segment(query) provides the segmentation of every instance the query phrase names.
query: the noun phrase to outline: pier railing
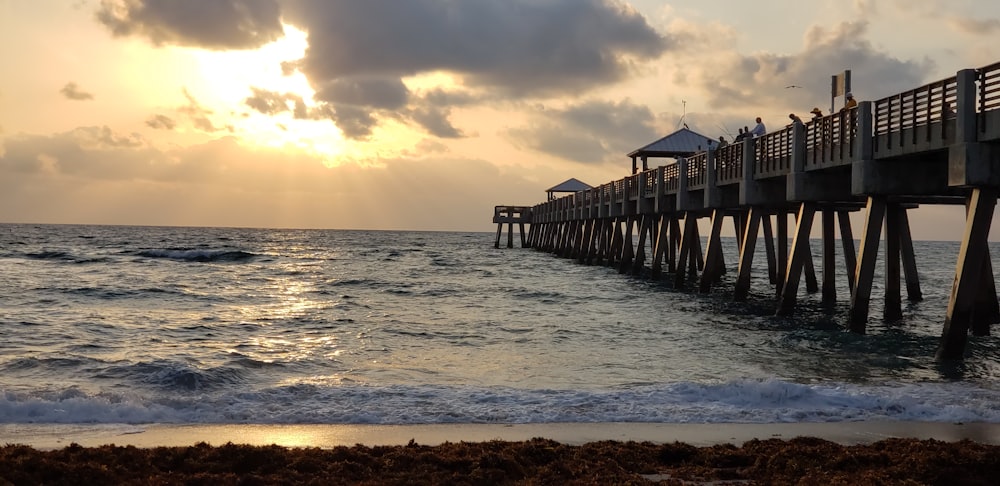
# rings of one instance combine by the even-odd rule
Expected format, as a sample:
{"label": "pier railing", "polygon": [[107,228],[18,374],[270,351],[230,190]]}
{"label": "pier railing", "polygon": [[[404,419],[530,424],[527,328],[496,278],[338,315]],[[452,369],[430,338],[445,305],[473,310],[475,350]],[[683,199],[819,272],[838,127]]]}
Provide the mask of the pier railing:
{"label": "pier railing", "polygon": [[755,158],[754,177],[758,179],[785,175],[790,171],[792,162],[793,128],[790,126],[776,132],[769,133],[753,139]]}
{"label": "pier railing", "polygon": [[[683,160],[607,183],[579,194],[539,206],[545,210],[535,212],[536,222],[544,211],[567,216],[634,214],[661,206],[659,198],[705,189],[709,186],[739,186],[765,180],[772,184],[793,172],[793,163],[803,162],[797,170],[816,173],[839,166],[944,150],[956,142],[961,127],[974,133],[972,140],[994,142],[1000,140],[1000,62],[973,70],[965,70],[951,77],[808,121],[799,133],[792,125],[742,143],[734,143],[713,151],[694,154]],[[967,121],[960,120],[959,106],[976,113]],[[708,162],[712,160],[715,178],[709,179]],[[741,190],[739,198],[749,192]],[[733,201],[731,192],[726,201]]]}
{"label": "pier railing", "polygon": [[954,76],[875,101],[873,105],[874,135],[874,152],[902,153],[942,148],[949,140],[949,125],[952,140],[954,136],[954,123],[947,120],[954,120],[958,78]]}

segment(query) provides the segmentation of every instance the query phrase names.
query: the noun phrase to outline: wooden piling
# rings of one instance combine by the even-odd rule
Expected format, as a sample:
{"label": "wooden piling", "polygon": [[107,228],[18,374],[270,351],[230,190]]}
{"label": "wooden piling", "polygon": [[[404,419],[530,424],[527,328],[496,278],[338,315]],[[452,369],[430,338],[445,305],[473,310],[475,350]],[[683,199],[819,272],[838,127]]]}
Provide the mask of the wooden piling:
{"label": "wooden piling", "polygon": [[974,188],[969,198],[967,221],[956,269],[956,274],[947,311],[941,340],[937,353],[938,359],[949,360],[963,358],[969,329],[974,299],[980,285],[983,262],[988,252],[987,240],[992,218],[997,201],[997,189]]}
{"label": "wooden piling", "polygon": [[703,293],[709,292],[713,282],[722,271],[720,266],[724,265],[721,255],[722,250],[721,241],[721,231],[724,220],[724,212],[721,210],[715,210],[712,214],[712,225],[706,249],[704,268],[700,280],[699,291]]}
{"label": "wooden piling", "polygon": [[884,296],[884,310],[883,319],[887,322],[899,321],[902,317],[901,298],[901,282],[900,251],[901,235],[899,214],[902,209],[899,205],[894,203],[887,206],[885,226],[885,236],[886,240],[885,251]]}
{"label": "wooden piling", "polygon": [[792,250],[787,266],[776,314],[780,316],[791,315],[796,302],[799,281],[804,267],[806,259],[811,259],[811,252],[809,248],[809,237],[816,208],[816,204],[812,202],[802,202],[796,219],[795,233]]}
{"label": "wooden piling", "polygon": [[748,297],[751,279],[751,271],[754,252],[760,224],[762,219],[761,215],[762,211],[758,208],[751,207],[747,214],[745,228],[740,249],[737,279],[734,294],[734,300],[738,302],[745,301]]}
{"label": "wooden piling", "polygon": [[824,209],[821,214],[822,236],[822,272],[823,276],[822,291],[822,305],[829,307],[835,305],[836,301],[836,277],[835,232],[835,219],[836,213],[830,209]]}
{"label": "wooden piling", "polygon": [[869,196],[866,208],[866,222],[862,238],[855,279],[856,286],[851,298],[848,323],[849,329],[853,332],[864,334],[866,328],[870,299],[878,250],[882,227],[886,211],[886,200],[882,197]]}
{"label": "wooden piling", "polygon": [[909,301],[914,302],[922,300],[922,293],[920,285],[910,227],[906,208],[898,207],[898,214],[900,237],[900,248],[902,260],[902,267],[907,289],[907,297]]}
{"label": "wooden piling", "polygon": [[850,221],[850,212],[846,211],[839,211],[837,213],[844,256],[846,274],[848,281],[848,287],[851,295],[853,295],[856,286],[857,256],[854,245],[853,232]]}

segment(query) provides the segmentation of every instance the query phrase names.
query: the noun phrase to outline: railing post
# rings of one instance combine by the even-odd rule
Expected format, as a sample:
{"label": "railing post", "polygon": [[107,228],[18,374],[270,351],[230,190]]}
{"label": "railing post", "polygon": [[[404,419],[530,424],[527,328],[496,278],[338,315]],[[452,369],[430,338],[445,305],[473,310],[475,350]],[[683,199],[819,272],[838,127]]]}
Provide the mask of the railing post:
{"label": "railing post", "polygon": [[967,69],[957,72],[956,99],[956,143],[969,143],[977,141],[977,92],[976,85],[977,75],[975,69]]}
{"label": "railing post", "polygon": [[678,190],[676,196],[676,207],[678,211],[684,211],[690,209],[690,205],[688,201],[688,162],[686,158],[682,157],[677,159],[678,173]]}
{"label": "railing post", "polygon": [[706,166],[704,200],[704,208],[717,208],[722,206],[722,197],[721,192],[717,185],[716,150],[709,148],[706,154]]}
{"label": "railing post", "polygon": [[657,213],[662,213],[666,211],[667,207],[665,195],[665,166],[661,166],[656,169],[656,175],[655,190],[656,194],[654,210]]}
{"label": "railing post", "polygon": [[977,129],[976,70],[967,69],[957,72],[956,101],[957,105],[956,122],[956,143],[949,147],[949,163],[948,182],[950,186],[973,187],[997,187],[1000,183],[1000,172],[993,170],[992,163],[996,151],[991,144],[979,143]]}

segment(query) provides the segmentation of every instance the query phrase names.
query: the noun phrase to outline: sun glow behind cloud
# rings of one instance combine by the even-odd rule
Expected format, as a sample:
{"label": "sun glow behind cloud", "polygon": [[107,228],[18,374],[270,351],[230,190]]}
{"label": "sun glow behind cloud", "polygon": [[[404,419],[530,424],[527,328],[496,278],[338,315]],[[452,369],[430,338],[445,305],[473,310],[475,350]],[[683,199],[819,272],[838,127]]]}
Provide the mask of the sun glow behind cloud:
{"label": "sun glow behind cloud", "polygon": [[[347,155],[348,148],[342,134],[329,119],[296,118],[293,105],[288,112],[269,114],[260,113],[246,104],[246,99],[257,89],[299,97],[310,111],[316,107],[312,101],[314,92],[305,76],[301,72],[283,73],[282,63],[300,59],[308,46],[307,33],[285,24],[283,38],[255,50],[241,51],[192,51],[197,67],[197,78],[186,83],[195,98],[213,112],[213,116],[219,125],[231,127],[231,131],[245,146],[292,151],[321,159],[328,168],[339,165],[341,158]],[[236,111],[231,107],[244,107]]]}

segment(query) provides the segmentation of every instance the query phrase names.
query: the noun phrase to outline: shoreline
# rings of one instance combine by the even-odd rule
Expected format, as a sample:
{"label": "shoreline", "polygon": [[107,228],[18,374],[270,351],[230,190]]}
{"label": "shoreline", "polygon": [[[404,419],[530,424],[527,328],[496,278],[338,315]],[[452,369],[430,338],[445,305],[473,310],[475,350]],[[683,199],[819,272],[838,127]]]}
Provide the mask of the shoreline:
{"label": "shoreline", "polygon": [[143,448],[164,447],[183,447],[201,443],[218,446],[228,443],[247,445],[329,449],[340,446],[396,446],[411,443],[434,446],[446,443],[503,441],[518,442],[542,438],[568,445],[577,445],[605,441],[627,442],[680,443],[701,447],[725,444],[739,445],[754,439],[765,440],[770,439],[789,440],[799,437],[817,438],[843,445],[869,444],[889,438],[931,439],[947,442],[967,441],[1000,446],[1000,423],[878,422],[857,422],[785,423],[746,424],[741,423],[684,424],[664,423],[574,423],[375,425],[331,424],[282,425],[278,424],[93,424],[0,424],[0,443],[25,445],[40,450],[61,449],[74,443],[84,447],[97,447],[110,444]]}

